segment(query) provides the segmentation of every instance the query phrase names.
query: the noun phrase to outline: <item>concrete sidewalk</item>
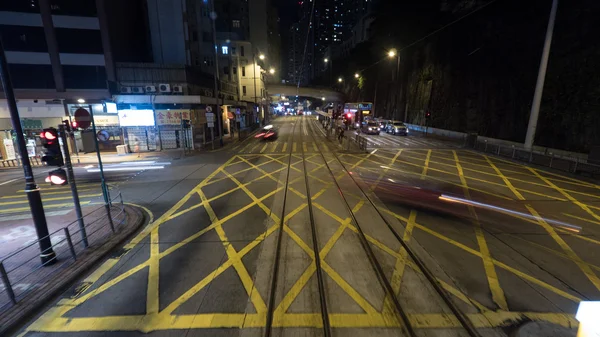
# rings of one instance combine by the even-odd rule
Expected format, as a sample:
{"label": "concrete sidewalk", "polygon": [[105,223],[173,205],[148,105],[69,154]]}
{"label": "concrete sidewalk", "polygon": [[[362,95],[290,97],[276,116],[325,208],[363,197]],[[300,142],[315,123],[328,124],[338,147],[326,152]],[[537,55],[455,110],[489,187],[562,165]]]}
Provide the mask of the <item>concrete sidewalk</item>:
{"label": "concrete sidewalk", "polygon": [[[47,218],[53,249],[56,254],[56,261],[53,265],[42,266],[39,247],[31,219],[0,221],[0,260],[10,280],[10,288],[0,279],[0,336],[20,323],[19,322],[41,308],[45,302],[51,299],[102,258],[143,224],[145,217],[140,209],[127,205],[113,204],[111,211],[114,228],[113,232],[104,206],[83,207],[85,227],[87,233],[88,247],[84,246],[74,210]],[[11,301],[10,290],[12,290],[17,301],[16,305]],[[68,228],[68,232],[62,228]]]}

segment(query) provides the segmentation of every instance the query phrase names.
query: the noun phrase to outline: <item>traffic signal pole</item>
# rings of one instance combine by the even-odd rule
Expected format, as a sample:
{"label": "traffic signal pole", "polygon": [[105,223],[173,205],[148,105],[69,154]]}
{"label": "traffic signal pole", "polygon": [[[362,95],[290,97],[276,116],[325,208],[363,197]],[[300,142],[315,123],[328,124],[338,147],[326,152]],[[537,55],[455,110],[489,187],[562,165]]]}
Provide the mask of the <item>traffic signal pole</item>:
{"label": "traffic signal pole", "polygon": [[64,154],[64,163],[66,168],[68,180],[71,190],[74,204],[82,239],[83,244],[86,249],[88,246],[88,241],[79,198],[74,175],[70,156],[69,149],[67,142],[66,130],[64,125],[59,125],[59,135],[61,139],[63,144]]}
{"label": "traffic signal pole", "polygon": [[44,266],[50,265],[56,262],[56,253],[53,251],[39,188],[35,182],[29,158],[15,98],[2,41],[0,40],[0,77],[4,91],[11,117],[11,121],[16,134],[17,144],[20,153],[25,179],[25,192],[26,192],[39,243],[41,260]]}
{"label": "traffic signal pole", "polygon": [[105,207],[108,218],[111,228],[114,233],[114,226],[111,213],[111,202],[108,188],[107,188],[104,174],[102,161],[101,158],[97,136],[97,132],[94,120],[93,110],[91,105],[88,106],[91,120],[92,129],[95,146],[98,160],[98,164],[101,181],[101,185],[103,196],[105,203]]}

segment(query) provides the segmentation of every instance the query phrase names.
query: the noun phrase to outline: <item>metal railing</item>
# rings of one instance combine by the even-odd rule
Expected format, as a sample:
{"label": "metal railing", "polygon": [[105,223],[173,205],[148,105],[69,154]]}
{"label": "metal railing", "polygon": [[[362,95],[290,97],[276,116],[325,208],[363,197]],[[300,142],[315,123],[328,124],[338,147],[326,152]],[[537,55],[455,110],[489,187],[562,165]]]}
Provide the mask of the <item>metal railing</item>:
{"label": "metal railing", "polygon": [[[104,243],[106,238],[116,232],[119,226],[125,222],[126,217],[122,195],[120,190],[117,195],[109,200],[109,205],[103,205],[82,216],[86,226],[82,229],[77,218],[66,226],[53,232],[46,237],[29,242],[22,248],[0,259],[0,286],[0,312],[3,312],[23,299],[32,291],[47,284],[51,277],[75,262],[81,254]],[[40,253],[39,241],[50,237],[51,247]],[[48,253],[52,250],[56,253],[55,257],[43,263],[40,260],[40,255]]]}
{"label": "metal railing", "polygon": [[588,174],[593,177],[600,175],[600,165],[591,164],[577,157],[561,156],[551,152],[545,153],[530,151],[517,147],[491,143],[492,142],[477,140],[473,149],[487,153],[492,153],[498,156],[507,157],[512,159],[560,170],[567,172],[579,174]]}

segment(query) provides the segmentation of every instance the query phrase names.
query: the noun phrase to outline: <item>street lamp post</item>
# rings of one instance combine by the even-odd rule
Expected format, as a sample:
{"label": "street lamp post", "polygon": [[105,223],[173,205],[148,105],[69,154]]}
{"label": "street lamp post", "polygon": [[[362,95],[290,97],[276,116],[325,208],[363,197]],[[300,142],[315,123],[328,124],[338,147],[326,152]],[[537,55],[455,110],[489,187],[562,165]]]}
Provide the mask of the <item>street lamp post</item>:
{"label": "street lamp post", "polygon": [[525,149],[531,151],[533,146],[538,119],[546,72],[552,39],[557,8],[558,0],[553,0],[545,38],[541,61],[540,63],[536,85],[533,100],[524,146]]}
{"label": "street lamp post", "polygon": [[17,145],[20,153],[25,179],[25,190],[28,200],[41,251],[40,256],[42,262],[44,266],[50,265],[56,262],[56,255],[53,250],[39,188],[35,182],[28,154],[22,127],[14,94],[11,78],[8,69],[8,65],[4,51],[3,44],[0,38],[0,78],[7,102],[10,113],[12,125],[16,134]]}
{"label": "street lamp post", "polygon": [[[399,76],[400,58],[400,54],[395,50],[397,49],[392,49],[388,51],[388,55],[391,59],[396,58],[397,63],[396,66],[395,72],[392,73],[392,81],[395,82],[396,86],[399,87]],[[397,105],[398,97],[394,95],[393,109],[392,116],[396,118],[397,109]]]}

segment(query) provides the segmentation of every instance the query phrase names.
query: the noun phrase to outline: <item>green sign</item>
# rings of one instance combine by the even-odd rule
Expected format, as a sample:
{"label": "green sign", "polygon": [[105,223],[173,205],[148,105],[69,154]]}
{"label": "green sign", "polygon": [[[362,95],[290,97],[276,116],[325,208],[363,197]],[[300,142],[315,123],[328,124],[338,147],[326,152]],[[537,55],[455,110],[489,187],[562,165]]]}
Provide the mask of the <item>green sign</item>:
{"label": "green sign", "polygon": [[37,119],[22,119],[21,122],[23,129],[41,129],[43,128],[42,123],[42,121]]}

